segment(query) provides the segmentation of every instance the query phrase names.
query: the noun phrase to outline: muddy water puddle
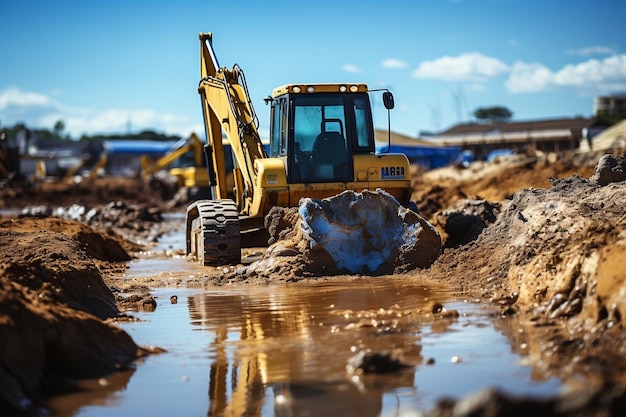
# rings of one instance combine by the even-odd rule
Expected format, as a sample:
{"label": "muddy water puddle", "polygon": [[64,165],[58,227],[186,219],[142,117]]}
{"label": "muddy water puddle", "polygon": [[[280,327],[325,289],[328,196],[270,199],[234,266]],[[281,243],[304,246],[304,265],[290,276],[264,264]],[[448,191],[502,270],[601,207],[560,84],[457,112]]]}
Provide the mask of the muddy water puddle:
{"label": "muddy water puddle", "polygon": [[[106,378],[84,381],[81,392],[54,397],[47,404],[56,416],[261,416],[415,416],[443,397],[461,397],[488,387],[499,387],[510,393],[544,396],[554,395],[561,388],[561,381],[554,379],[544,380],[524,364],[523,347],[511,345],[524,340],[524,336],[506,337],[519,328],[512,319],[494,316],[485,306],[399,277],[389,278],[364,278],[350,282],[331,282],[283,287],[223,287],[209,290],[170,288],[153,290],[158,307],[152,312],[131,313],[140,321],[118,323],[139,345],[163,347],[165,353],[147,357],[131,369]],[[173,274],[177,277],[202,277],[203,267],[171,254],[167,256],[131,261],[126,275],[127,279],[153,277],[158,280]],[[407,367],[391,373],[363,374],[352,372],[350,365],[358,364],[355,358],[366,352],[399,353]],[[176,252],[185,240],[179,232],[162,238],[154,252]],[[244,259],[255,260],[253,250]]]}
{"label": "muddy water puddle", "polygon": [[[499,329],[511,327],[507,319],[493,316],[479,305],[436,290],[394,278],[369,278],[348,283],[205,290],[157,289],[153,294],[157,301],[156,311],[132,314],[141,321],[119,323],[139,344],[162,347],[168,352],[143,359],[131,370],[106,378],[84,382],[80,393],[55,397],[47,404],[56,416],[325,416],[414,416],[442,397],[460,397],[487,387],[498,387],[512,393],[546,396],[555,394],[561,385],[559,379],[537,380],[509,340]],[[401,353],[407,367],[393,373],[379,374],[352,373],[349,365],[360,352],[391,352]],[[130,267],[144,272],[153,270],[148,259]]]}

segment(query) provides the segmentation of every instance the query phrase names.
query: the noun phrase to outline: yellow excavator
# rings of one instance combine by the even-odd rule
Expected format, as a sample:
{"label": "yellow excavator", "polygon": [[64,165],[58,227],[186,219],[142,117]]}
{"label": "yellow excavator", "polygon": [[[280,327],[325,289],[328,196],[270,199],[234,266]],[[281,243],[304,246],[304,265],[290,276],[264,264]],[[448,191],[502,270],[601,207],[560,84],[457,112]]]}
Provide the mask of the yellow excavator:
{"label": "yellow excavator", "polygon": [[[333,196],[347,190],[359,191],[382,189],[392,195],[404,206],[409,207],[411,190],[409,162],[404,154],[376,153],[370,94],[382,91],[383,102],[388,111],[393,108],[393,95],[387,90],[369,90],[367,85],[355,83],[289,84],[277,88],[264,101],[271,106],[269,152],[264,146],[258,134],[258,119],[251,101],[242,68],[235,64],[232,69],[219,66],[212,43],[212,33],[200,33],[201,77],[198,88],[201,99],[206,135],[205,151],[210,185],[210,198],[196,201],[188,206],[186,214],[186,251],[188,256],[206,265],[238,264],[241,260],[241,248],[255,245],[258,240],[251,237],[264,232],[264,218],[273,207],[296,207],[303,196],[319,199]],[[234,162],[232,169],[234,188],[228,187],[224,137],[229,142]]]}
{"label": "yellow excavator", "polygon": [[161,189],[162,197],[165,201],[171,199],[176,192],[181,189],[187,190],[189,201],[208,196],[209,182],[205,159],[203,143],[193,132],[189,137],[180,140],[167,152],[160,158],[153,160],[144,154],[140,159],[141,175],[144,180]]}
{"label": "yellow excavator", "polygon": [[[156,160],[151,159],[145,155],[140,158],[141,176],[146,182],[159,184],[162,189],[162,196],[164,200],[172,199],[174,193],[182,189],[187,191],[187,199],[191,201],[207,197],[209,192],[209,177],[204,150],[204,144],[193,132],[188,138],[179,140],[166,154]],[[224,150],[224,162],[226,169],[226,188],[232,192],[227,198],[235,198],[232,193],[234,189],[233,176],[233,158],[230,144],[226,138],[223,142]],[[171,188],[168,192],[164,188]]]}

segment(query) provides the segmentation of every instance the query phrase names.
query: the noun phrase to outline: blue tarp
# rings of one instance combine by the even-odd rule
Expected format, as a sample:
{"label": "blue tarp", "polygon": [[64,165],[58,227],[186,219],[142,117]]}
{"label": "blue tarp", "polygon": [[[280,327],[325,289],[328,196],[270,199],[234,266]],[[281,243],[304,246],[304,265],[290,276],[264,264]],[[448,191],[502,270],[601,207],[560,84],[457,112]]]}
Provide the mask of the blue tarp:
{"label": "blue tarp", "polygon": [[[457,162],[462,150],[460,146],[440,147],[435,146],[411,145],[402,146],[392,144],[388,153],[404,153],[412,164],[417,164],[428,169],[433,169],[449,165]],[[387,144],[380,144],[376,148],[378,154],[387,150]]]}
{"label": "blue tarp", "polygon": [[137,140],[108,140],[104,142],[104,149],[108,155],[120,154],[131,155],[144,155],[156,157],[163,155],[172,148],[172,146],[177,142],[165,141]]}

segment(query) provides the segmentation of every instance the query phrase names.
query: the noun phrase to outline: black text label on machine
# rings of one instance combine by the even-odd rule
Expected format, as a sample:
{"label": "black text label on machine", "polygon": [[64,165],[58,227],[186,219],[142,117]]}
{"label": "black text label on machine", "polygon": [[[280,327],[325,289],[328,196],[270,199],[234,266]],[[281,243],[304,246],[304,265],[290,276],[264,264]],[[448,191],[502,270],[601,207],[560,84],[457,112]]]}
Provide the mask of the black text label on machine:
{"label": "black text label on machine", "polygon": [[383,180],[384,179],[394,179],[405,178],[405,171],[404,167],[381,167],[381,172]]}

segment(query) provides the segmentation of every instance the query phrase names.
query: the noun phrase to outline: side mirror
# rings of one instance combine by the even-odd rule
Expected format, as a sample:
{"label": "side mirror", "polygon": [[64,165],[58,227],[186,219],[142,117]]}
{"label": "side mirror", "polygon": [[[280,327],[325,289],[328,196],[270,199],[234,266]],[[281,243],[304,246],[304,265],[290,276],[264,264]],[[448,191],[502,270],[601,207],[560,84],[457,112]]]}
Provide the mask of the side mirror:
{"label": "side mirror", "polygon": [[389,110],[394,108],[394,98],[392,93],[388,91],[387,91],[383,93],[383,101],[385,108]]}

